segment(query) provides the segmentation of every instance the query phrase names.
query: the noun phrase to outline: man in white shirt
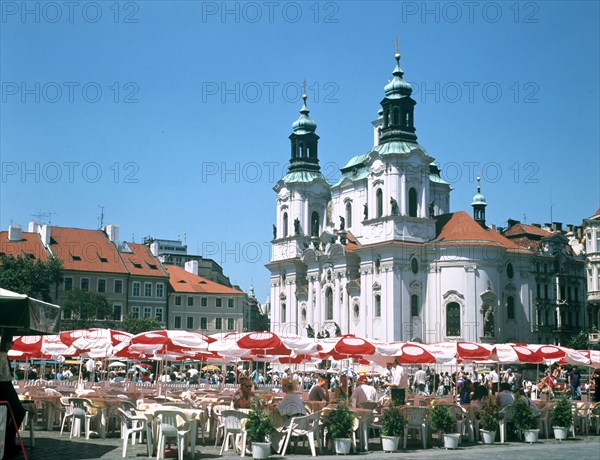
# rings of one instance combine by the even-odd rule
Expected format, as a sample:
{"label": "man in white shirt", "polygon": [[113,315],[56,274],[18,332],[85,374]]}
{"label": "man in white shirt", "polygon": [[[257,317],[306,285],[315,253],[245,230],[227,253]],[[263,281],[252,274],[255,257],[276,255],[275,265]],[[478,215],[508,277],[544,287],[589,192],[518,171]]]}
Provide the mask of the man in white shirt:
{"label": "man in white shirt", "polygon": [[392,363],[388,364],[388,368],[391,373],[391,380],[389,384],[388,384],[391,388],[391,395],[392,401],[401,404],[405,404],[405,400],[406,390],[408,387],[408,374],[405,367],[401,365],[396,361],[396,366],[392,367]]}
{"label": "man in white shirt", "polygon": [[421,394],[425,394],[426,382],[427,376],[426,372],[422,369],[422,366],[419,366],[417,371],[414,376],[414,389],[416,393]]}
{"label": "man in white shirt", "polygon": [[495,367],[489,373],[487,379],[488,377],[488,384],[493,395],[498,391],[499,378],[499,375]]}
{"label": "man in white shirt", "polygon": [[358,380],[360,384],[354,391],[352,394],[352,407],[360,407],[360,404],[367,402],[377,402],[377,393],[376,389],[372,386],[368,384],[367,377],[363,375],[361,375]]}

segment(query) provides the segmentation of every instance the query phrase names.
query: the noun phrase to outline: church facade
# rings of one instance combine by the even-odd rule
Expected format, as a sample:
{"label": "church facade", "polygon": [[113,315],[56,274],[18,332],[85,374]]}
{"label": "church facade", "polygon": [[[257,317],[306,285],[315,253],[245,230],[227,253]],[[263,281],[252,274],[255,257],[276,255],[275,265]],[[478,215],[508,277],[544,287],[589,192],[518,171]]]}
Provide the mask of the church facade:
{"label": "church facade", "polygon": [[[388,341],[420,340],[426,342],[457,340],[480,342],[527,342],[534,338],[532,325],[536,280],[532,270],[534,252],[486,226],[485,217],[486,201],[479,188],[473,199],[471,215],[463,211],[450,213],[450,185],[443,180],[434,160],[417,141],[412,87],[404,78],[397,52],[392,80],[385,86],[378,119],[374,121],[374,147],[366,153],[351,158],[341,170],[341,179],[330,185],[320,170],[316,124],[309,115],[306,99],[290,135],[291,155],[287,174],[277,182],[276,223],[273,227],[272,258],[267,267],[270,273],[271,330],[306,335],[346,333]],[[555,342],[550,333],[542,341]]]}

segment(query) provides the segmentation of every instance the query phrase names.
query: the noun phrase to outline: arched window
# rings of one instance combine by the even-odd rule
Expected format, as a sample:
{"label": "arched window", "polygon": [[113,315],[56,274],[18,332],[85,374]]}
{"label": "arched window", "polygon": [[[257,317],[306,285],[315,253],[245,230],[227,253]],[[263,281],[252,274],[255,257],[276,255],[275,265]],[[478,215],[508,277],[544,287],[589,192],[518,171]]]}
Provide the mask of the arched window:
{"label": "arched window", "polygon": [[417,192],[414,188],[410,188],[408,194],[409,204],[408,209],[409,207],[409,216],[412,217],[417,217]]}
{"label": "arched window", "polygon": [[287,304],[283,303],[281,305],[281,322],[284,323],[287,321],[286,316],[286,305]]}
{"label": "arched window", "polygon": [[326,306],[326,320],[333,320],[333,292],[332,290],[329,286],[326,290],[325,294]]}
{"label": "arched window", "polygon": [[283,217],[283,236],[284,238],[288,236],[288,216],[287,212],[284,212]]}
{"label": "arched window", "polygon": [[380,273],[381,261],[380,257],[378,256],[376,256],[374,263],[374,268],[375,274],[379,274]]}
{"label": "arched window", "polygon": [[381,189],[377,189],[376,194],[376,217],[380,219],[383,215],[383,193]]}
{"label": "arched window", "polygon": [[415,317],[419,316],[419,296],[416,294],[412,294],[411,297],[411,316]]}
{"label": "arched window", "polygon": [[351,228],[352,226],[352,204],[351,202],[347,202],[345,210],[346,210],[346,224],[347,228]]}
{"label": "arched window", "polygon": [[311,236],[319,236],[319,214],[315,211],[313,211],[311,217]]}
{"label": "arched window", "polygon": [[374,316],[378,318],[381,317],[381,296],[378,294],[376,294],[374,300]]}
{"label": "arched window", "polygon": [[460,309],[460,305],[455,302],[451,302],[446,305],[446,336],[460,336],[461,334]]}
{"label": "arched window", "polygon": [[514,297],[508,295],[507,300],[507,319],[515,319],[515,306]]}

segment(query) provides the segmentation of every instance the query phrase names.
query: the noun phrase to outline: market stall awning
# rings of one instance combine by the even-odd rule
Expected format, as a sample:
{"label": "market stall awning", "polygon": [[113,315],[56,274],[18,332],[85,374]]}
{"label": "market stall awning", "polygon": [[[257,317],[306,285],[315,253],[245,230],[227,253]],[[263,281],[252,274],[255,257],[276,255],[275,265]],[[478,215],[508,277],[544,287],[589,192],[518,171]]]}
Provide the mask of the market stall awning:
{"label": "market stall awning", "polygon": [[0,328],[3,328],[14,336],[52,334],[57,334],[60,330],[60,306],[41,301],[28,296],[0,288]]}

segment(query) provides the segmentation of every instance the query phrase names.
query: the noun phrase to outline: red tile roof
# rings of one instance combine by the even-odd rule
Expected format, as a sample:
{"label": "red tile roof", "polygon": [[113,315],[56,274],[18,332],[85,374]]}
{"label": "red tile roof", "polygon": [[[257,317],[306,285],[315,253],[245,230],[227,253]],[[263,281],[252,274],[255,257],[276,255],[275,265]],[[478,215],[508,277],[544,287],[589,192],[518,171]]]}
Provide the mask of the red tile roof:
{"label": "red tile roof", "polygon": [[511,237],[522,236],[526,235],[539,237],[543,238],[551,235],[551,232],[532,225],[523,224],[519,223],[519,224],[514,225],[505,231],[504,234],[507,237]]}
{"label": "red tile roof", "polygon": [[63,261],[64,270],[73,270],[99,272],[128,273],[125,265],[116,247],[102,230],[92,230],[63,227],[51,227],[50,233],[51,238],[50,245],[52,253]]}
{"label": "red tile roof", "polygon": [[592,219],[600,217],[600,208],[598,208],[598,210],[589,218]]}
{"label": "red tile roof", "polygon": [[165,264],[164,267],[167,271],[170,277],[169,282],[171,287],[175,292],[186,293],[226,294],[231,295],[244,295],[242,291],[222,285],[218,283],[209,280],[200,276],[195,275],[176,265]]}
{"label": "red tile roof", "polygon": [[445,244],[481,244],[499,246],[509,249],[521,250],[522,248],[507,238],[490,228],[485,229],[478,224],[469,214],[463,211],[436,216],[436,231],[437,235],[436,242],[442,242]]}
{"label": "red tile roof", "polygon": [[23,232],[22,233],[20,241],[8,241],[8,231],[0,231],[0,254],[11,255],[17,257],[21,255],[27,255],[39,260],[46,261],[48,260],[48,256],[38,234],[37,233]]}
{"label": "red tile roof", "polygon": [[151,252],[147,245],[137,243],[126,243],[129,248],[132,252],[121,252],[121,255],[127,268],[132,275],[155,277],[167,277],[168,274],[160,262]]}

